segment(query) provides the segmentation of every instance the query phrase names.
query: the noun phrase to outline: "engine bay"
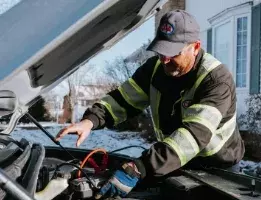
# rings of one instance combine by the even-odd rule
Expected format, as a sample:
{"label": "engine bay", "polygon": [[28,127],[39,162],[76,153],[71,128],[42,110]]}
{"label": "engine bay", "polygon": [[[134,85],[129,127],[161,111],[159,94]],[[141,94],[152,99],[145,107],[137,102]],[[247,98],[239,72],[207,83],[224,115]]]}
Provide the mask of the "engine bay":
{"label": "engine bay", "polygon": [[[6,135],[0,135],[0,200],[4,199],[33,200],[72,200],[95,199],[95,195],[101,187],[111,176],[122,163],[131,161],[135,158],[115,153],[127,148],[136,148],[141,146],[128,146],[111,152],[107,152],[103,149],[97,149],[91,150],[72,148],[63,148],[51,146],[44,146],[40,144],[31,144],[24,138],[19,141],[17,141]],[[206,199],[218,200],[223,199],[228,200],[232,199],[249,200],[260,199],[260,180],[222,170],[210,170],[208,171],[204,170],[178,170],[174,173],[169,174],[161,179],[154,180],[149,177],[137,184],[135,188],[130,192],[125,200],[130,199],[135,200],[176,199],[185,199],[189,200]],[[119,198],[105,197],[103,199],[117,199]],[[254,180],[255,186],[251,185]]]}
{"label": "engine bay", "polygon": [[[55,158],[45,158],[42,166],[39,173],[36,190],[36,199],[42,199],[46,198],[45,194],[49,195],[50,193],[54,193],[54,188],[57,194],[59,188],[61,192],[53,199],[57,200],[64,199],[62,200],[87,199],[95,199],[94,197],[96,193],[104,183],[108,180],[112,173],[113,169],[106,168],[102,168],[92,159],[87,163],[85,167],[81,168],[77,164],[77,160],[66,161]],[[147,188],[140,187],[129,194],[127,199],[156,199],[156,195],[158,198],[160,189],[155,184],[154,186]],[[48,187],[48,185],[52,185],[53,180],[57,181],[58,187]],[[65,184],[65,190],[62,186],[65,179],[68,184],[69,185]],[[105,199],[112,199],[114,198],[108,197]],[[79,172],[81,172],[81,176],[79,177]],[[119,165],[116,162],[115,165]]]}
{"label": "engine bay", "polygon": [[[28,118],[40,128],[58,147],[46,147],[39,143],[31,143],[24,138],[19,141],[14,140],[13,138],[4,134],[0,134],[0,200],[5,199],[14,199],[28,200],[35,199],[39,200],[66,199],[70,200],[79,199],[94,199],[94,196],[101,187],[124,162],[133,160],[133,158],[115,153],[128,148],[146,148],[139,146],[129,146],[109,152],[101,148],[90,150],[71,148],[65,148],[46,130],[32,117],[28,114]],[[158,186],[139,186],[128,194],[128,198],[137,199],[153,199],[154,196],[158,196],[158,192],[154,192]]]}
{"label": "engine bay", "polygon": [[36,194],[39,192],[44,190],[52,180],[56,180],[61,181],[65,179],[68,183],[68,185],[65,185],[66,189],[62,191],[55,199],[92,199],[95,193],[98,189],[106,180],[109,175],[109,169],[99,173],[95,172],[94,168],[88,167],[84,167],[81,171],[84,176],[78,177],[79,168],[80,169],[78,165],[73,163],[73,161],[69,162],[64,161],[54,158],[46,158],[41,169],[39,173],[39,178],[37,184]]}

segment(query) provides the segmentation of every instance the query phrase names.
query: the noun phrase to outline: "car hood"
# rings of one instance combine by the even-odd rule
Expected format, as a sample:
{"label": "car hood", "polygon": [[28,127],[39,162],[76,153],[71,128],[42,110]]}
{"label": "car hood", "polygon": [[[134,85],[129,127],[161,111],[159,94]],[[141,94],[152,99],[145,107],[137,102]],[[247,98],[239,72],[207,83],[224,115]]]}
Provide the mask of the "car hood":
{"label": "car hood", "polygon": [[54,0],[23,0],[8,11],[0,16],[0,28],[1,32],[0,41],[0,91],[10,91],[17,101],[10,123],[10,127],[4,131],[10,133],[19,119],[38,98],[42,94],[50,90],[72,73],[83,64],[102,50],[109,48],[156,13],[167,0],[80,0],[74,1]]}

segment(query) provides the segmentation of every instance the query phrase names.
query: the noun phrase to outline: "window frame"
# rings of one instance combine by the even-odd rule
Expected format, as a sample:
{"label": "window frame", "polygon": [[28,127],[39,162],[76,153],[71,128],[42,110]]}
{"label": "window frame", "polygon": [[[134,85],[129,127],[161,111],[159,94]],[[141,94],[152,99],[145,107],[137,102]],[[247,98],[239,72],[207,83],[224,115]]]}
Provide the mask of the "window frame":
{"label": "window frame", "polygon": [[235,66],[235,83],[237,83],[237,38],[237,30],[238,32],[237,25],[237,20],[240,18],[247,17],[247,38],[246,55],[246,86],[244,87],[237,87],[237,90],[248,90],[246,89],[250,87],[250,58],[251,60],[250,56],[251,40],[251,21],[249,20],[251,16],[251,13],[247,14],[242,14],[235,16],[235,39],[234,37],[235,43],[235,48],[234,60]]}
{"label": "window frame", "polygon": [[227,67],[232,68],[230,72],[232,73],[235,83],[237,82],[236,77],[237,73],[236,69],[237,53],[237,19],[243,17],[247,17],[247,59],[246,64],[247,62],[246,69],[246,87],[236,87],[236,89],[238,93],[242,93],[249,92],[250,90],[250,63],[251,59],[250,55],[251,47],[251,20],[252,6],[249,4],[241,4],[243,5],[238,5],[234,7],[221,12],[208,20],[211,26],[212,30],[212,54],[215,55],[215,44],[216,46],[215,36],[216,28],[220,26],[229,22],[231,22],[231,33],[229,33],[228,37],[230,37],[231,43],[231,47],[229,54],[229,64],[232,65]]}

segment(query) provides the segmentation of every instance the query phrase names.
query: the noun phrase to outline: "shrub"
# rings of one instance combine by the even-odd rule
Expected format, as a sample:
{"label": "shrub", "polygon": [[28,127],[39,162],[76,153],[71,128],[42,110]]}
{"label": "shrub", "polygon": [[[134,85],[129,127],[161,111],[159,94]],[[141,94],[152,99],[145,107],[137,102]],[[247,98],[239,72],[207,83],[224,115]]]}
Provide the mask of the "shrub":
{"label": "shrub", "polygon": [[243,127],[250,132],[260,134],[261,132],[261,94],[253,94],[255,95],[250,95],[249,98],[246,99],[246,103],[248,108],[245,114],[242,114],[238,119],[238,123],[240,127]]}

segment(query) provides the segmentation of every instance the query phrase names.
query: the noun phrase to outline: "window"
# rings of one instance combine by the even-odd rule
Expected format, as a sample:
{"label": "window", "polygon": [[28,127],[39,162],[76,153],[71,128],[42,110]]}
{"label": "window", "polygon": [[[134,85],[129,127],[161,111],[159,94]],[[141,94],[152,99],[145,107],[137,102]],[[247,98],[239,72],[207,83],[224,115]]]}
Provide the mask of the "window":
{"label": "window", "polygon": [[219,26],[215,28],[215,37],[214,42],[215,40],[214,51],[214,56],[222,62],[228,66],[230,66],[229,59],[229,52],[231,44],[230,38],[228,36],[228,32],[230,32],[231,23],[229,22],[226,23]]}
{"label": "window", "polygon": [[237,34],[236,53],[236,86],[239,88],[244,88],[246,87],[247,67],[247,35],[248,33],[247,17],[239,17],[241,18],[237,18]]}

